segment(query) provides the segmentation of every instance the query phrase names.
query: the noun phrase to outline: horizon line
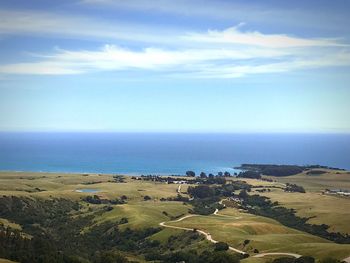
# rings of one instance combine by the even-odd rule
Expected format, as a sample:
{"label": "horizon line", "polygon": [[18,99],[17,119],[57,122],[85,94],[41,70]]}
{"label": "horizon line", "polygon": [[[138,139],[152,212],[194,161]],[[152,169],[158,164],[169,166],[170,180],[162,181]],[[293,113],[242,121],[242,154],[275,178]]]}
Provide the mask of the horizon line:
{"label": "horizon line", "polygon": [[298,135],[307,134],[332,135],[330,134],[339,135],[350,135],[350,131],[128,131],[106,130],[47,130],[25,130],[21,131],[17,130],[0,130],[0,134],[11,133],[54,133],[69,134],[67,133],[73,134],[77,133],[94,134],[241,134],[239,135],[246,134],[293,134]]}

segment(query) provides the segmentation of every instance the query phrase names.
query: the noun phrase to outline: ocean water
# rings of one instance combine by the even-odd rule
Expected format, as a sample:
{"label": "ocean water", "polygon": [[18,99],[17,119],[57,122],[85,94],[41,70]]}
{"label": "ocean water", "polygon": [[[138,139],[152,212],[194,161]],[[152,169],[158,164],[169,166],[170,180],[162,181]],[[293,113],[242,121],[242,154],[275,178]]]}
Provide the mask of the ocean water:
{"label": "ocean water", "polygon": [[233,168],[243,163],[300,164],[319,164],[341,168],[350,169],[350,135],[318,134],[171,134],[105,133],[0,133],[0,170],[25,171],[113,173],[130,174],[183,174],[188,170],[192,170],[198,173],[202,171],[215,173],[219,171],[227,171],[234,172]]}

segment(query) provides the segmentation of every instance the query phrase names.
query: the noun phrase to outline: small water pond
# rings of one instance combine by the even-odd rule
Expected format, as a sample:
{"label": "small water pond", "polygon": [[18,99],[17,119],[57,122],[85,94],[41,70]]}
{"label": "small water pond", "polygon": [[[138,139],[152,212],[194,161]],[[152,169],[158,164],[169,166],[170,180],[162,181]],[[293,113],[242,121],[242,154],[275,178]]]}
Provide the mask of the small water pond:
{"label": "small water pond", "polygon": [[76,192],[85,193],[96,193],[101,191],[98,189],[92,189],[86,188],[84,189],[77,189]]}

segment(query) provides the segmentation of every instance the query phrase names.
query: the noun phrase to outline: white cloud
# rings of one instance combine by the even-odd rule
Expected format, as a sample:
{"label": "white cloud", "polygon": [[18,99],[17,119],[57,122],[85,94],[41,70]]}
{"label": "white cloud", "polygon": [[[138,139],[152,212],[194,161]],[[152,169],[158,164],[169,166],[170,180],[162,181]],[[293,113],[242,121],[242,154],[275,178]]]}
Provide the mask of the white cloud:
{"label": "white cloud", "polygon": [[183,37],[185,40],[205,43],[230,44],[250,45],[267,47],[270,48],[282,48],[299,47],[332,46],[345,46],[345,45],[338,43],[336,39],[309,39],[294,37],[282,34],[263,34],[259,32],[255,31],[248,31],[244,32],[239,30],[240,25],[235,27],[232,27],[222,31],[214,30],[209,30],[206,34],[200,33],[191,33]]}
{"label": "white cloud", "polygon": [[[309,39],[290,36],[282,34],[265,34],[255,31],[244,31],[240,30],[240,26],[232,27],[221,31],[217,30],[210,30],[207,32],[188,32],[184,29],[151,25],[128,23],[112,20],[106,20],[99,18],[80,15],[71,15],[40,11],[32,11],[0,10],[0,34],[15,35],[24,35],[31,36],[35,35],[49,37],[62,37],[78,39],[93,39],[104,43],[112,41],[123,41],[170,46],[174,47],[194,45],[196,48],[200,43],[207,44],[243,44],[263,46],[271,48],[280,47],[321,46],[340,45],[336,39]],[[115,4],[120,5],[128,5],[134,1],[111,1]],[[110,0],[87,0],[90,2],[110,2]],[[152,8],[154,3],[150,2],[150,8]],[[172,2],[164,1],[170,4]]]}
{"label": "white cloud", "polygon": [[83,16],[72,16],[41,12],[0,10],[0,34],[31,35],[35,34],[77,38],[92,38],[104,43],[109,42],[115,42],[119,43],[126,40],[138,49],[124,48],[119,45],[108,45],[96,50],[65,50],[58,49],[50,54],[41,54],[30,57],[31,62],[20,62],[9,64],[0,63],[0,74],[80,74],[97,71],[143,70],[159,72],[163,74],[183,75],[197,77],[211,77],[216,78],[239,77],[251,74],[257,74],[281,72],[301,69],[350,65],[349,46],[342,43],[336,39],[314,39],[297,37],[284,34],[265,34],[255,31],[243,31],[240,26],[233,27],[223,30],[210,30],[206,32],[188,32],[158,27],[149,27],[112,22],[107,22],[100,19],[94,19]]}
{"label": "white cloud", "polygon": [[61,37],[76,39],[91,39],[105,42],[108,40],[112,41],[116,40],[133,41],[148,43],[170,43],[169,38],[164,38],[169,34],[174,34],[177,29],[171,29],[154,26],[148,26],[130,23],[124,23],[120,21],[110,21],[97,18],[79,15],[71,15],[40,11],[32,11],[0,10],[0,34],[13,35],[17,35],[53,37]]}
{"label": "white cloud", "polygon": [[238,51],[233,48],[221,49],[223,48],[211,49],[198,49],[168,50],[157,48],[146,48],[140,51],[135,51],[111,45],[107,45],[99,50],[94,51],[88,50],[75,51],[63,50],[58,50],[54,53],[49,55],[41,55],[36,57],[36,61],[28,63],[17,63],[5,65],[0,65],[0,73],[7,74],[40,74],[44,75],[59,74],[79,74],[98,71],[144,70],[158,72],[163,74],[188,76],[203,78],[232,78],[245,76],[251,74],[275,73],[312,68],[328,67],[335,66],[350,66],[350,52],[344,51],[311,54],[304,52],[293,54],[286,52],[275,52],[266,48],[258,49],[242,48]]}

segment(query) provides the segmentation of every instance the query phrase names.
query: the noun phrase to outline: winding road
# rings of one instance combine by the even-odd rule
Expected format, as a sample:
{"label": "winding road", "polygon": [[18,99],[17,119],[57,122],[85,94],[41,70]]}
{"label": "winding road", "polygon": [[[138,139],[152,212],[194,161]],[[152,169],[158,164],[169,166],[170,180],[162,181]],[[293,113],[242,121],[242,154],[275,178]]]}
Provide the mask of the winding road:
{"label": "winding road", "polygon": [[[179,226],[166,225],[166,222],[162,222],[158,224],[161,225],[159,226],[170,228],[183,230],[190,231],[194,231],[194,229],[193,228],[177,227]],[[205,236],[207,240],[213,243],[218,243],[219,241],[214,240],[211,235],[210,233],[201,230],[197,230],[195,231]],[[168,223],[172,223],[179,222],[187,218],[198,216],[201,216],[199,215],[189,215],[182,217],[179,219],[173,221],[169,221]],[[229,246],[229,249],[238,253],[242,254],[246,254],[246,252],[240,250]]]}
{"label": "winding road", "polygon": [[[187,215],[180,218],[176,220],[165,222],[163,222],[159,223],[160,226],[168,228],[177,229],[188,231],[194,231],[194,229],[192,228],[188,228],[169,225],[165,224],[168,223],[174,223],[179,222],[191,217],[201,216],[202,215],[190,214],[192,215]],[[303,256],[295,253],[279,252],[268,252],[266,253],[261,253],[253,255],[252,257],[257,258],[261,258],[267,256],[288,256],[296,258]],[[219,241],[213,239],[210,233],[202,230],[195,230],[199,233],[205,236],[207,240],[213,243],[218,243]],[[230,217],[237,220],[241,218],[242,217],[235,217],[227,215],[223,215],[219,214],[219,210],[217,208],[212,215],[226,217]],[[243,251],[230,246],[229,245],[229,250],[236,252],[243,255],[247,254],[247,253]],[[347,263],[350,263],[350,256],[342,260],[343,261]],[[177,193],[181,193],[181,183],[177,189]],[[219,202],[219,204],[223,204],[224,199]]]}
{"label": "winding road", "polygon": [[[185,227],[173,226],[166,223],[174,223],[179,222],[191,217],[202,216],[193,214],[191,215],[187,215],[180,218],[176,220],[165,222],[163,222],[159,223],[160,226],[168,228],[177,229],[188,231],[194,231],[194,229],[192,228],[187,228]],[[257,254],[251,257],[253,257],[260,258],[266,256],[274,256],[278,255],[283,256],[289,256],[297,258],[301,257],[301,255],[293,253],[276,252],[273,252],[269,253],[263,253]],[[199,233],[205,236],[207,240],[213,243],[218,243],[219,241],[213,239],[210,233],[202,230],[195,230]],[[229,250],[236,252],[243,255],[247,254],[246,252],[233,247],[229,246]],[[222,215],[218,214],[219,210],[217,208],[212,215],[219,216],[231,217],[235,219],[240,219],[240,217],[234,217],[227,215]],[[222,204],[223,200],[222,200],[218,203]]]}

